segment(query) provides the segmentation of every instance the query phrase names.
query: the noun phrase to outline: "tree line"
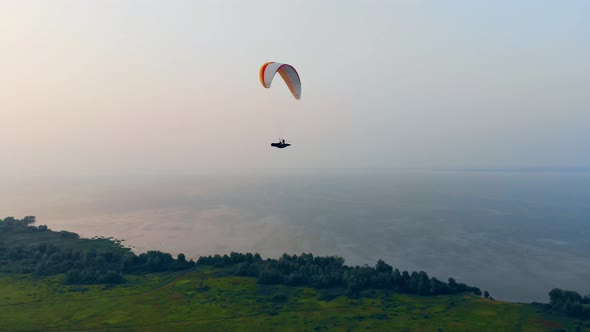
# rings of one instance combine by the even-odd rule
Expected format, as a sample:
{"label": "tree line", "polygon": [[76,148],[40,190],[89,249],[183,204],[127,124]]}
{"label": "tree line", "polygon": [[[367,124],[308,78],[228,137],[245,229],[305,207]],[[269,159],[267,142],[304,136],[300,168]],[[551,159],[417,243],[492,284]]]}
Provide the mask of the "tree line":
{"label": "tree line", "polygon": [[549,293],[550,301],[549,305],[552,309],[570,316],[583,319],[590,319],[590,294],[583,296],[576,292],[569,290],[563,290],[558,288],[554,288]]}
{"label": "tree line", "polygon": [[279,259],[264,259],[258,254],[233,252],[229,255],[202,256],[196,261],[187,261],[184,254],[179,254],[175,259],[171,254],[158,251],[150,251],[136,255],[127,248],[123,248],[111,241],[105,246],[104,241],[81,239],[76,233],[64,231],[55,232],[42,225],[34,227],[35,217],[29,216],[20,220],[10,217],[0,220],[0,272],[25,273],[41,276],[65,274],[64,283],[69,284],[88,284],[121,283],[125,282],[125,274],[138,274],[181,270],[191,268],[198,264],[222,268],[233,275],[255,277],[258,283],[268,285],[280,284],[288,286],[306,286],[318,289],[336,288],[343,290],[350,296],[359,295],[363,290],[380,289],[396,292],[428,296],[432,295],[462,293],[483,294],[479,288],[456,282],[452,277],[446,282],[430,277],[425,271],[413,272],[397,270],[380,259],[375,266],[346,266],[343,258],[331,256],[322,257],[307,253],[296,255],[283,254]]}
{"label": "tree line", "polygon": [[361,291],[371,289],[383,289],[401,293],[416,294],[424,296],[467,292],[482,296],[482,292],[479,288],[456,282],[452,277],[446,282],[441,281],[434,277],[429,277],[427,273],[423,271],[417,272],[399,271],[380,259],[374,267],[368,266],[350,266],[344,265],[344,258],[331,256],[325,257],[314,256],[310,252],[299,255],[284,254],[278,259],[269,259],[264,260],[257,254],[244,254],[233,252],[229,255],[202,256],[198,259],[197,264],[208,265],[218,267],[228,267],[233,274],[240,276],[246,276],[255,277],[259,284],[280,284],[288,286],[306,286],[319,289],[332,288],[340,288],[345,289],[348,295],[358,295]]}

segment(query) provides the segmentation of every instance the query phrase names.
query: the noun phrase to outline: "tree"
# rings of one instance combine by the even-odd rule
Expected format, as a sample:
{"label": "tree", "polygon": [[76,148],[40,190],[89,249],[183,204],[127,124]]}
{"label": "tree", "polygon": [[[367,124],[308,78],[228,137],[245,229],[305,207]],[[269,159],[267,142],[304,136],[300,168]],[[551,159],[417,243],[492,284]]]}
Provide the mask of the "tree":
{"label": "tree", "polygon": [[484,291],[484,295],[482,295],[486,298],[489,298],[490,296],[489,292],[486,290]]}
{"label": "tree", "polygon": [[563,292],[562,290],[558,288],[554,288],[549,292],[550,302],[551,306],[554,308],[560,308],[563,304]]}
{"label": "tree", "polygon": [[422,271],[421,270],[418,274],[418,278],[417,293],[419,295],[425,296],[430,294],[430,288],[431,290],[430,284],[430,280],[426,272]]}
{"label": "tree", "polygon": [[68,284],[75,284],[80,283],[81,279],[81,275],[79,270],[75,269],[73,269],[68,271],[67,271],[65,275],[65,283]]}
{"label": "tree", "polygon": [[179,253],[177,257],[177,261],[181,263],[185,263],[186,261],[185,255],[183,253]]}
{"label": "tree", "polygon": [[25,216],[21,221],[26,225],[30,225],[36,222],[36,217],[34,216]]}
{"label": "tree", "polygon": [[391,273],[393,270],[392,266],[389,265],[382,260],[380,258],[377,263],[375,268],[377,272],[382,272]]}
{"label": "tree", "polygon": [[456,288],[457,284],[454,278],[449,277],[448,279],[448,283],[449,287],[454,288]]}

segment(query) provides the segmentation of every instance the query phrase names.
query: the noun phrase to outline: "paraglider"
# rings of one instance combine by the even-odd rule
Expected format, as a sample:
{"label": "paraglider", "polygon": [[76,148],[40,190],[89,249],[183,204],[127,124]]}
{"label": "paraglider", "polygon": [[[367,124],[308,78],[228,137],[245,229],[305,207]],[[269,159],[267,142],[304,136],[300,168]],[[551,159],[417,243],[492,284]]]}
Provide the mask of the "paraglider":
{"label": "paraglider", "polygon": [[[261,67],[259,73],[260,83],[266,88],[270,88],[274,77],[278,72],[289,89],[294,98],[298,100],[301,98],[301,81],[299,75],[294,67],[288,64],[273,62],[266,62]],[[276,147],[282,149],[291,145],[280,138],[278,143],[271,143],[271,147]]]}

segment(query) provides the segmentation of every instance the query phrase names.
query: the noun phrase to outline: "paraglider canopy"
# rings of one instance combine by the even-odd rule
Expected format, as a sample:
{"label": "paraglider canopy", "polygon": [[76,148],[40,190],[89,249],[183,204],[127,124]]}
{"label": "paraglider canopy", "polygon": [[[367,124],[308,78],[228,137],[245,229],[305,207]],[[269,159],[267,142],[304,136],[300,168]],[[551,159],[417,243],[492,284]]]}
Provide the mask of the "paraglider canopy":
{"label": "paraglider canopy", "polygon": [[260,69],[260,80],[262,85],[266,88],[270,88],[273,79],[277,71],[281,76],[287,85],[293,96],[298,100],[301,98],[301,83],[300,78],[297,72],[294,67],[288,64],[279,63],[275,62],[266,62]]}

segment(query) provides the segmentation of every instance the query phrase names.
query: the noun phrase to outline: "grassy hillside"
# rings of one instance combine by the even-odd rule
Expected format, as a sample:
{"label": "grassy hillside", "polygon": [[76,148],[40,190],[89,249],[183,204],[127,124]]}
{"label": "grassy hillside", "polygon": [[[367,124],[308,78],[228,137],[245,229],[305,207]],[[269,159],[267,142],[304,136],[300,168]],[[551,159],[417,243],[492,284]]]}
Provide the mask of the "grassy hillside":
{"label": "grassy hillside", "polygon": [[224,276],[223,270],[200,267],[189,271],[148,275],[135,277],[127,284],[112,286],[99,285],[69,286],[63,284],[63,276],[36,278],[28,276],[0,275],[0,330],[57,330],[80,331],[103,330],[150,331],[176,330],[227,331],[267,331],[271,330],[292,331],[345,331],[360,330],[393,331],[552,331],[565,328],[575,332],[574,321],[561,317],[544,317],[530,305],[493,301],[472,295],[416,296],[389,294],[382,291],[368,291],[359,300],[342,297],[331,298],[329,291],[319,291],[304,287],[263,286],[256,283],[255,278]]}
{"label": "grassy hillside", "polygon": [[[310,254],[295,256],[284,255],[279,259],[262,259],[259,255],[233,253],[228,256],[199,257],[199,263],[187,262],[181,253],[176,261],[168,253],[152,252],[136,255],[115,241],[104,239],[80,239],[76,233],[51,231],[44,226],[31,226],[35,217],[26,217],[22,221],[11,218],[0,219],[0,321],[0,331],[86,331],[101,330],[146,331],[182,330],[191,331],[349,331],[365,330],[386,331],[555,331],[566,328],[570,331],[583,331],[576,320],[562,316],[548,316],[547,307],[495,301],[475,295],[479,289],[449,280],[448,284],[429,277],[425,272],[401,273],[380,260],[375,267],[347,267],[339,257],[314,257]],[[112,269],[125,277],[112,282],[107,278],[83,278],[87,276],[108,274]]]}

